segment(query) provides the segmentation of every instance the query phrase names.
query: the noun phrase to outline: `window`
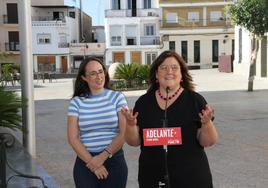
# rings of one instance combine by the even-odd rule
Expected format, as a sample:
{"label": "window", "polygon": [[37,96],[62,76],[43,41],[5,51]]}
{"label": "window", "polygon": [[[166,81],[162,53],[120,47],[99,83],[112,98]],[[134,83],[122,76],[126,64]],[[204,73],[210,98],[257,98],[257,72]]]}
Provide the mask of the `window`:
{"label": "window", "polygon": [[19,32],[17,31],[8,31],[8,36],[9,42],[5,44],[6,51],[19,51]]}
{"label": "window", "polygon": [[125,61],[125,56],[124,52],[114,52],[113,55],[113,62],[117,62],[124,63]]}
{"label": "window", "polygon": [[219,41],[217,40],[213,40],[212,43],[212,61],[214,62],[218,62],[219,50]]}
{"label": "window", "polygon": [[141,64],[141,52],[137,51],[138,52],[131,52],[131,63],[137,64]]}
{"label": "window", "polygon": [[194,41],[194,63],[200,63],[200,41],[198,40],[199,41]]}
{"label": "window", "polygon": [[145,35],[147,36],[151,36],[155,35],[155,25],[145,25]]}
{"label": "window", "polygon": [[188,12],[188,21],[191,22],[199,22],[199,12]]}
{"label": "window", "polygon": [[212,22],[216,22],[221,20],[222,18],[222,12],[220,11],[211,11],[210,14],[210,21]]}
{"label": "window", "polygon": [[37,43],[40,44],[50,44],[51,42],[51,34],[37,34]]}
{"label": "window", "polygon": [[151,0],[144,0],[144,9],[150,9],[151,7]]}
{"label": "window", "polygon": [[75,12],[71,11],[69,13],[69,17],[75,18]]}
{"label": "window", "polygon": [[127,38],[127,45],[136,45],[136,38],[132,37],[134,38]]}
{"label": "window", "polygon": [[127,3],[127,5],[128,9],[132,9],[132,0],[128,0]]}
{"label": "window", "polygon": [[111,45],[114,46],[120,46],[121,44],[121,36],[112,36],[111,39]]}
{"label": "window", "polygon": [[178,23],[178,18],[177,13],[167,13],[166,18],[166,23]]}
{"label": "window", "polygon": [[17,4],[15,3],[8,3],[6,4],[7,8],[7,23],[17,24],[18,22],[18,11]]}
{"label": "window", "polygon": [[181,41],[181,51],[182,57],[185,61],[186,63],[188,60],[188,42],[186,41]]}
{"label": "window", "polygon": [[64,20],[64,12],[53,12],[53,20]]}
{"label": "window", "polygon": [[112,9],[115,10],[120,10],[121,8],[120,4],[120,0],[112,0]]}
{"label": "window", "polygon": [[175,41],[169,41],[169,50],[171,50],[175,51]]}
{"label": "window", "polygon": [[157,53],[155,52],[151,52],[149,53],[145,53],[146,57],[146,63],[147,65],[151,65],[156,58],[157,57]]}

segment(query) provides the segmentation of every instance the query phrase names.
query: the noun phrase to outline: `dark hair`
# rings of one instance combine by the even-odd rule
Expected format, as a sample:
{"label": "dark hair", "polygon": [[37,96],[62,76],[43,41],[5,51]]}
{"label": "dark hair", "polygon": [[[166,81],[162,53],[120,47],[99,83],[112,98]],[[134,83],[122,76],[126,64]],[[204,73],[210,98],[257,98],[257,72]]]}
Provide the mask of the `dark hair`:
{"label": "dark hair", "polygon": [[90,94],[91,92],[87,82],[82,79],[82,76],[85,76],[85,68],[87,64],[93,61],[96,61],[101,64],[102,67],[104,71],[105,77],[105,81],[104,88],[109,88],[109,80],[110,82],[109,76],[107,70],[105,66],[101,60],[95,57],[90,57],[85,59],[84,59],[80,65],[79,68],[75,83],[74,90],[74,92],[73,97],[77,96],[81,96],[83,94]]}
{"label": "dark hair", "polygon": [[190,74],[189,73],[186,63],[180,55],[173,51],[163,51],[152,64],[150,70],[149,78],[150,80],[150,84],[149,88],[147,92],[151,92],[156,90],[159,88],[159,84],[156,80],[156,73],[158,69],[158,68],[167,58],[172,57],[176,59],[179,65],[181,70],[182,80],[181,86],[192,91],[194,91],[194,86],[192,78]]}

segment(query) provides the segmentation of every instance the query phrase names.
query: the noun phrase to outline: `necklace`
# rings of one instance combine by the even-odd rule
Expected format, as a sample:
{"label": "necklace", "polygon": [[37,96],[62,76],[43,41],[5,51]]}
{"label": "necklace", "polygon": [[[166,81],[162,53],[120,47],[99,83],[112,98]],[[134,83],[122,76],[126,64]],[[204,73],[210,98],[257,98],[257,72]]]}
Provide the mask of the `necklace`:
{"label": "necklace", "polygon": [[169,100],[170,100],[176,96],[179,92],[181,88],[181,85],[172,95],[168,97],[168,98],[163,96],[160,91],[160,89],[157,90],[157,92],[160,98],[166,101]]}

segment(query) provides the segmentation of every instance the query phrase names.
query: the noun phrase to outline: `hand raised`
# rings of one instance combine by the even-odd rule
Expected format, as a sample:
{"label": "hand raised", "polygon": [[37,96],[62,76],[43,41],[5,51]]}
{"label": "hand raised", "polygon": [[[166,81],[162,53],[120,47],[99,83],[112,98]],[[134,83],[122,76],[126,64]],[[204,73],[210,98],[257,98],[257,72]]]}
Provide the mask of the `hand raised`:
{"label": "hand raised", "polygon": [[200,116],[201,122],[202,124],[206,124],[213,118],[214,114],[214,110],[211,106],[207,105],[206,106],[199,114],[199,118]]}
{"label": "hand raised", "polygon": [[137,124],[137,120],[138,112],[135,112],[133,115],[133,111],[134,110],[130,109],[123,107],[121,110],[121,112],[125,117],[128,125],[132,125],[133,126]]}

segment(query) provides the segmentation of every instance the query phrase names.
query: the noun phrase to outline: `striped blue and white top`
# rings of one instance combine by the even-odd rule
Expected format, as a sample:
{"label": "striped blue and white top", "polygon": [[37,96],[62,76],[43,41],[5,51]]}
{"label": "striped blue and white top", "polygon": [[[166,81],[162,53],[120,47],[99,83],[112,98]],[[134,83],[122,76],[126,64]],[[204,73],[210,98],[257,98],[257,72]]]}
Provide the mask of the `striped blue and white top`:
{"label": "striped blue and white top", "polygon": [[78,124],[80,131],[80,139],[81,141],[89,152],[100,152],[104,150],[112,141],[114,137],[116,137],[119,131],[118,120],[118,113],[123,106],[127,106],[126,100],[124,96],[121,92],[105,89],[103,92],[97,95],[91,95],[80,97],[77,96],[71,99],[68,111],[68,116],[74,116],[78,117]]}

